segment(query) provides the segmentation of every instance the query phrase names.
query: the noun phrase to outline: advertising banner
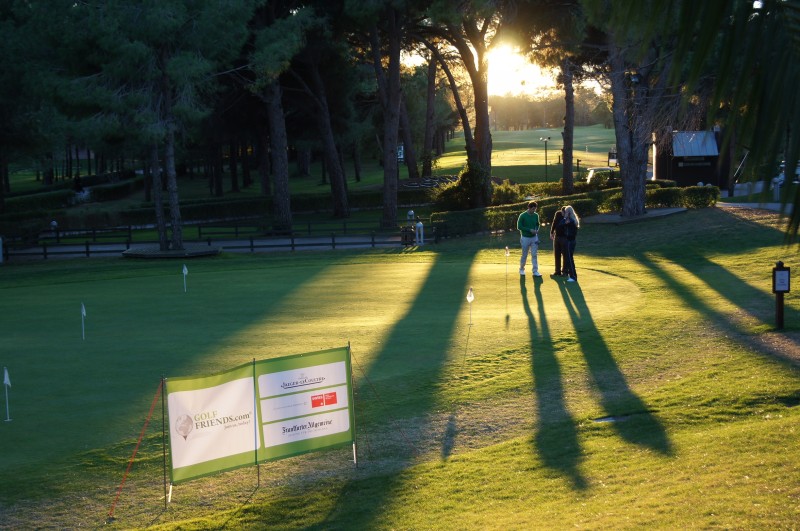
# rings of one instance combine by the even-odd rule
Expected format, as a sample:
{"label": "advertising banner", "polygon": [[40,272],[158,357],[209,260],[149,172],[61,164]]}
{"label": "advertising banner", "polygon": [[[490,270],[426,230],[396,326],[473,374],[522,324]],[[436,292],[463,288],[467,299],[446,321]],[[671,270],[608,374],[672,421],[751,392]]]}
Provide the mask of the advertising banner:
{"label": "advertising banner", "polygon": [[173,484],[222,471],[255,464],[262,461],[279,459],[354,441],[354,424],[349,346],[325,351],[257,361],[214,375],[191,378],[173,378],[165,380],[170,433],[171,479]]}

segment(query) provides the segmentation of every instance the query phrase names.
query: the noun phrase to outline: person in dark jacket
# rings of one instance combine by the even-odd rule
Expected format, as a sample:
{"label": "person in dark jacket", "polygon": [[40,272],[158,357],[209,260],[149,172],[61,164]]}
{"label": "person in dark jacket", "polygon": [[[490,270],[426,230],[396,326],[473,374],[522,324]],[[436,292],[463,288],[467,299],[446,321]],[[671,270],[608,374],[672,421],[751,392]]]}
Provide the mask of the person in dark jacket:
{"label": "person in dark jacket", "polygon": [[577,282],[577,274],[574,261],[574,253],[576,245],[576,239],[578,231],[580,227],[580,220],[572,206],[568,205],[564,207],[563,218],[560,223],[564,228],[564,232],[566,240],[566,249],[565,272],[568,276],[568,282]]}
{"label": "person in dark jacket", "polygon": [[554,276],[562,276],[566,270],[562,265],[565,261],[566,255],[566,243],[567,241],[564,235],[564,226],[560,223],[563,219],[563,209],[558,209],[554,215],[550,230],[550,237],[553,242],[555,269]]}

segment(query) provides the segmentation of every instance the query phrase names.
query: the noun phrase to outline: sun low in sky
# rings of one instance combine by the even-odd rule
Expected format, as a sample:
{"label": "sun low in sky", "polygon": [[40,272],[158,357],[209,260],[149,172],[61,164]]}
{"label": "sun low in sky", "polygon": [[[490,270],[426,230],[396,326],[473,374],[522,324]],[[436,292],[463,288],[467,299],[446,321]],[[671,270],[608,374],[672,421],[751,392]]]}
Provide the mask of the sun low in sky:
{"label": "sun low in sky", "polygon": [[533,64],[526,58],[508,46],[502,46],[491,51],[488,55],[489,70],[488,79],[488,91],[490,95],[507,96],[516,96],[520,95],[533,96],[541,95],[558,90],[556,84],[554,73],[550,70],[545,70],[537,65]]}
{"label": "sun low in sky", "polygon": [[[548,96],[559,92],[556,82],[554,70],[543,69],[537,65],[533,64],[526,57],[516,52],[511,46],[501,46],[489,52],[488,57],[489,68],[488,79],[488,91],[490,95],[505,96],[524,96],[529,97]],[[402,61],[407,65],[416,65],[423,64],[425,60],[422,56],[413,53],[403,55]]]}

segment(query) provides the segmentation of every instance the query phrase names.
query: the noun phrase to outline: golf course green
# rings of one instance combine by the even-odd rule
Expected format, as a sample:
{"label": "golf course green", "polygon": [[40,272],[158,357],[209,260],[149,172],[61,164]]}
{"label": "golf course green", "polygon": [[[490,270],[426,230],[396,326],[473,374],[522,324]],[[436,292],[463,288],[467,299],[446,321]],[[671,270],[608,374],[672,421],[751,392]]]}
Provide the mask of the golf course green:
{"label": "golf course green", "polygon": [[[800,303],[792,292],[785,296],[785,329],[776,330],[771,271],[778,259],[792,267],[797,247],[784,243],[783,222],[777,213],[713,207],[630,224],[602,224],[583,219],[576,252],[577,284],[555,276],[551,244],[545,240],[538,256],[543,277],[519,276],[519,238],[513,233],[476,235],[413,248],[228,254],[188,261],[184,287],[183,262],[98,258],[0,265],[1,364],[11,377],[0,430],[0,528],[313,529],[567,529],[715,528],[792,529],[800,519],[800,349],[798,342]],[[161,378],[211,374],[251,361],[348,345],[352,348],[358,458],[356,467],[348,446],[210,476],[176,486],[165,510],[161,406],[157,393]],[[134,450],[137,458],[116,497]]]}

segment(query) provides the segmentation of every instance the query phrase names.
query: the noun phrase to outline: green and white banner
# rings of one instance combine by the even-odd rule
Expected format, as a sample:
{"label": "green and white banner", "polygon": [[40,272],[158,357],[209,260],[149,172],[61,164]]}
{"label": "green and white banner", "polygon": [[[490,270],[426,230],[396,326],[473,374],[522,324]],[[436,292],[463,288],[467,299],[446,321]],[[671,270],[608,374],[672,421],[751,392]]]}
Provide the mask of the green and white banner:
{"label": "green and white banner", "polygon": [[279,459],[354,441],[354,420],[349,346],[325,351],[258,361],[210,376],[166,379],[166,394],[170,429],[171,479],[173,484],[225,470],[251,465],[262,461]]}

